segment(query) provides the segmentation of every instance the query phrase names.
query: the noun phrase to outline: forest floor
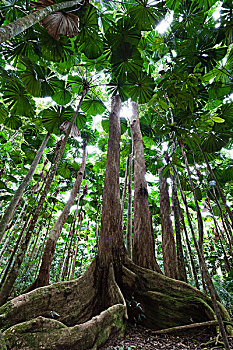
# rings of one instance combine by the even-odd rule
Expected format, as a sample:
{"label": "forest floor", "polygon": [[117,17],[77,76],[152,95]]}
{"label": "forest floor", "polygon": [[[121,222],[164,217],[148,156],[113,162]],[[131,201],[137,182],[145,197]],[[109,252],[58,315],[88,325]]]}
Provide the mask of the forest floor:
{"label": "forest floor", "polygon": [[[154,335],[152,330],[147,329],[139,326],[135,327],[129,325],[126,330],[124,338],[111,337],[104,346],[101,347],[100,350],[169,350],[203,350],[207,349],[218,350],[224,349],[221,340],[216,344],[216,334],[214,331],[214,327],[210,328],[200,329],[200,328],[196,331],[190,331],[186,334],[178,335],[165,334],[161,335]],[[229,337],[231,349],[233,349],[233,337]]]}

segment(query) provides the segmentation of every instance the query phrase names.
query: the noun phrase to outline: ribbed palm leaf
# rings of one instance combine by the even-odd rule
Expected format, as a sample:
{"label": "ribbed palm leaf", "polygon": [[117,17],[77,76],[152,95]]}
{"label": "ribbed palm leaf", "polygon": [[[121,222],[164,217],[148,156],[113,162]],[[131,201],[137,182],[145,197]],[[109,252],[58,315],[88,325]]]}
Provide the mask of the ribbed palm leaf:
{"label": "ribbed palm leaf", "polygon": [[[62,34],[69,37],[73,37],[77,35],[79,31],[79,20],[78,16],[74,15],[75,14],[66,13],[62,11],[58,11],[51,14],[41,21],[41,23],[45,28],[48,32],[51,35],[57,39],[59,39],[61,34]],[[31,6],[35,7],[36,11],[52,5],[54,4],[54,2],[50,0],[41,0],[37,2],[33,1],[30,2]]]}

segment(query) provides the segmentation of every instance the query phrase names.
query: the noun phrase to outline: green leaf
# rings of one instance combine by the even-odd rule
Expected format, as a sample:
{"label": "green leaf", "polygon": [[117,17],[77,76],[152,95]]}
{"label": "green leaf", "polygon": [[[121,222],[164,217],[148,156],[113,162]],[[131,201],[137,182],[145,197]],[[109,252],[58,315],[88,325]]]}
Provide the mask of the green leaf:
{"label": "green leaf", "polygon": [[109,120],[107,119],[102,119],[101,124],[103,128],[103,130],[107,133],[109,133]]}
{"label": "green leaf", "polygon": [[77,116],[75,123],[79,130],[80,130],[85,126],[86,122],[86,116],[84,114],[80,113],[78,113]]}
{"label": "green leaf", "polygon": [[7,117],[4,121],[4,125],[10,128],[11,129],[15,130],[19,129],[22,125],[22,121],[21,121],[20,117],[12,115],[12,116]]}
{"label": "green leaf", "polygon": [[129,97],[129,90],[127,84],[126,84],[124,79],[122,79],[122,77],[117,78],[119,79],[115,78],[110,81],[110,82],[107,87],[108,91],[114,96],[118,94],[120,95],[121,99],[122,102],[127,101]]}
{"label": "green leaf", "polygon": [[50,80],[50,84],[53,89],[55,93],[52,97],[52,98],[57,104],[62,105],[62,106],[67,104],[71,101],[72,95],[69,90],[66,86],[65,82],[56,78],[54,78]]}
{"label": "green leaf", "polygon": [[223,123],[226,121],[224,119],[216,116],[211,117],[211,119],[216,123]]}
{"label": "green leaf", "polygon": [[23,60],[18,63],[19,75],[24,84],[24,85],[29,93],[33,95],[35,97],[40,97],[41,95],[41,79],[43,75],[42,70],[40,67],[25,57]]}
{"label": "green leaf", "polygon": [[8,104],[8,108],[10,109],[11,114],[27,116],[32,116],[33,114],[33,109],[34,105],[32,101],[28,96],[26,91],[24,87],[15,81],[12,81],[11,85],[4,87],[4,91],[3,98],[5,104]]}
{"label": "green leaf", "polygon": [[0,190],[5,189],[7,189],[7,187],[5,183],[4,182],[0,180]]}
{"label": "green leaf", "polygon": [[142,70],[143,65],[143,61],[139,52],[136,48],[126,41],[125,43],[121,43],[121,44],[118,48],[113,51],[111,60],[113,72],[114,72],[115,76],[124,76],[126,72],[128,74],[133,72],[133,73],[137,74],[137,72]]}
{"label": "green leaf", "polygon": [[229,138],[229,134],[224,132],[220,132],[218,133],[213,131],[209,133],[205,135],[205,136],[202,140],[202,146],[204,151],[209,153],[213,153],[219,151],[224,147],[227,145]]}
{"label": "green leaf", "polygon": [[101,101],[97,99],[93,99],[89,98],[91,99],[87,99],[82,102],[81,109],[86,113],[91,116],[97,116],[95,115],[101,114],[105,112],[106,108],[102,101]]}
{"label": "green leaf", "polygon": [[71,93],[64,88],[64,89],[61,90],[56,92],[52,97],[52,98],[56,103],[60,105],[64,105],[68,104],[71,100],[72,96]]}
{"label": "green leaf", "polygon": [[122,135],[127,131],[128,125],[127,120],[123,117],[121,117],[120,120],[121,134]]}
{"label": "green leaf", "polygon": [[8,114],[8,112],[4,105],[2,104],[0,104],[0,124],[4,123],[5,118],[7,118]]}
{"label": "green leaf", "polygon": [[86,57],[90,59],[95,59],[99,57],[103,52],[103,41],[99,30],[98,21],[99,16],[96,8],[89,4],[82,8],[80,16],[80,27],[81,31],[77,37],[77,41],[79,42],[79,50],[85,53]]}
{"label": "green leaf", "polygon": [[142,104],[147,102],[152,98],[155,86],[154,80],[148,75],[144,72],[140,71],[136,73],[137,74],[133,73],[129,74],[128,78],[129,84],[130,82],[129,91],[129,95],[131,96],[132,100],[136,101],[138,98],[138,103]]}
{"label": "green leaf", "polygon": [[73,93],[80,94],[83,88],[83,82],[84,84],[83,78],[78,76],[79,75],[69,75],[68,78],[67,83],[68,81],[68,83],[71,87]]}
{"label": "green leaf", "polygon": [[23,154],[19,151],[13,151],[15,152],[11,152],[10,155],[11,157],[14,162],[14,163],[19,164],[21,164],[23,161]]}
{"label": "green leaf", "polygon": [[60,162],[59,166],[58,167],[57,174],[63,177],[63,178],[70,179],[71,177],[71,171],[70,171],[68,162]]}
{"label": "green leaf", "polygon": [[168,104],[161,99],[157,102],[159,102],[159,104],[163,109],[168,110],[169,106]]}
{"label": "green leaf", "polygon": [[126,17],[127,18],[120,19],[117,23],[116,25],[112,25],[106,33],[107,43],[109,47],[113,50],[117,50],[122,43],[129,43],[133,46],[137,46],[141,37],[141,33],[139,29],[134,25],[130,19]]}
{"label": "green leaf", "polygon": [[141,30],[148,31],[155,28],[158,23],[163,17],[165,14],[165,10],[164,8],[160,8],[153,6],[150,5],[150,1],[148,0],[141,0],[138,4],[137,6],[132,6],[129,11],[129,14],[132,19],[132,23],[134,23]]}
{"label": "green leaf", "polygon": [[60,132],[59,128],[62,123],[67,120],[71,120],[75,111],[70,107],[66,108],[62,107],[55,106],[57,107],[53,107],[43,110],[40,114],[41,118],[42,117],[41,121],[47,131],[52,132],[50,133],[60,134]]}
{"label": "green leaf", "polygon": [[55,38],[48,34],[47,30],[42,27],[39,27],[38,30],[39,32],[38,39],[41,45],[41,51],[42,57],[49,61],[58,62],[66,62],[71,67],[74,63],[74,61],[70,60],[71,57],[74,53],[69,37],[61,36],[59,40],[56,40]]}

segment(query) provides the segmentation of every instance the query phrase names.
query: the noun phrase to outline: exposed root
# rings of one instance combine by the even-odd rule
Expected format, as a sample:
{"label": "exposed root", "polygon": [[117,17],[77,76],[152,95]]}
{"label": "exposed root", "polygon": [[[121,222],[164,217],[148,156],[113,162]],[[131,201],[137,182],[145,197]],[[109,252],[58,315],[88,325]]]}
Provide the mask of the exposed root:
{"label": "exposed root", "polygon": [[8,302],[0,308],[0,328],[6,329],[18,323],[28,321],[39,316],[50,318],[57,314],[59,315],[59,320],[67,326],[73,326],[79,323],[85,322],[91,319],[94,300],[96,299],[97,292],[94,286],[94,277],[95,263],[94,261],[84,275],[73,281],[61,282],[48,286],[39,288],[31,292],[19,296]]}
{"label": "exposed root", "polygon": [[[2,316],[2,322],[5,321],[5,327],[14,322],[16,324],[7,329],[3,334],[3,338],[11,350],[29,350],[40,349],[47,350],[52,349],[61,350],[78,349],[76,350],[96,349],[107,340],[110,334],[123,334],[125,327],[125,320],[127,317],[127,310],[124,298],[115,280],[114,271],[112,265],[110,265],[106,283],[110,307],[93,317],[93,305],[97,304],[92,300],[97,297],[98,293],[94,285],[95,262],[86,273],[76,281],[64,283],[58,283],[48,287],[43,287],[14,299],[5,305],[5,312]],[[19,318],[23,319],[23,315],[26,322],[19,323]],[[16,310],[21,311],[21,315],[17,315]],[[59,317],[59,320],[51,319],[51,317]],[[41,315],[33,317],[36,313]],[[44,295],[44,300],[41,305],[42,299]],[[66,303],[71,305],[66,307]],[[35,309],[37,305],[37,313]]]}
{"label": "exposed root", "polygon": [[195,323],[181,326],[173,327],[165,329],[155,331],[151,331],[152,334],[165,334],[181,332],[185,332],[188,330],[202,327],[217,326],[218,326],[218,321],[213,320],[213,321],[202,322],[200,323]]}
{"label": "exposed root", "polygon": [[[212,320],[215,320],[215,315],[212,307],[212,303],[210,298],[195,288],[184,282],[172,279],[147,269],[137,266],[128,259],[123,268],[123,290],[125,298],[129,301],[133,298],[134,302],[141,307],[137,310],[132,310],[134,314],[133,317],[135,320],[135,311],[141,319],[140,323],[146,327],[151,328],[156,330],[196,323],[204,322]],[[230,321],[230,317],[225,308],[219,303],[224,321]],[[230,335],[232,333],[232,326],[228,324],[227,329]],[[129,309],[129,317],[131,317],[131,310]]]}
{"label": "exposed root", "polygon": [[[127,260],[122,268],[122,279],[120,287],[115,279],[114,269],[111,264],[106,272],[102,287],[98,287],[96,275],[99,271],[94,261],[84,275],[74,281],[58,283],[45,287],[39,288],[29,293],[20,296],[10,301],[0,308],[0,321],[5,330],[4,339],[11,350],[51,349],[64,350],[76,349],[80,350],[95,349],[106,341],[110,335],[115,333],[120,334],[124,332],[127,309],[132,320],[155,330],[188,325],[195,323],[206,322],[212,325],[216,323],[210,298],[198,290],[183,282],[171,279],[158,273],[138,266]],[[221,305],[222,318],[228,323],[228,334],[232,333],[232,327],[229,315]]]}
{"label": "exposed root", "polygon": [[71,349],[75,350],[92,349],[96,349],[108,339],[111,334],[117,333],[123,335],[124,331],[123,317],[125,312],[125,308],[122,304],[118,304],[112,306],[105,311],[101,312],[100,315],[94,317],[90,320],[84,323],[72,327],[68,327],[56,320],[45,318],[41,316],[26,322],[14,326],[5,331],[3,334],[6,344],[12,350],[17,350],[21,349],[26,350],[34,350],[38,349],[45,350],[66,350]]}

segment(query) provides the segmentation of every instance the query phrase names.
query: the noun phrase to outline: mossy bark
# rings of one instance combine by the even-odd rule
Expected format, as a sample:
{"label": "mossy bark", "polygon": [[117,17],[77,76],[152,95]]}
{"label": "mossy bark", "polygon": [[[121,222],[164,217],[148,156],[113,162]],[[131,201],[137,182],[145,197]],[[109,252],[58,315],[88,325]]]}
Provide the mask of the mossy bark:
{"label": "mossy bark", "polygon": [[[124,247],[121,223],[121,214],[119,180],[120,132],[119,114],[121,101],[118,95],[113,100],[109,123],[110,128],[108,156],[103,199],[103,211],[99,244],[99,253],[83,276],[73,281],[55,283],[50,286],[42,287],[13,299],[0,308],[0,325],[5,331],[2,338],[10,350],[33,350],[38,349],[55,350],[79,350],[96,349],[106,341],[111,334],[123,335],[128,314],[135,321],[139,321],[146,326],[158,329],[210,320],[215,318],[210,298],[198,290],[183,282],[166,277],[161,274],[134,264],[128,257]],[[225,309],[219,305],[222,318],[227,321],[231,319]],[[135,306],[132,308],[132,298]]]}
{"label": "mossy bark", "polygon": [[[110,334],[123,335],[128,312],[130,319],[139,322],[145,326],[156,330],[211,320],[215,320],[215,316],[210,298],[195,288],[181,281],[175,280],[153,271],[135,265],[130,259],[126,258],[122,270],[122,284],[120,288],[115,279],[114,266],[110,264],[106,276],[105,282],[107,293],[107,305],[105,310],[98,310],[97,306],[102,304],[97,302],[102,298],[106,298],[106,294],[101,294],[95,283],[97,274],[99,270],[98,259],[94,261],[84,275],[73,281],[56,283],[50,286],[40,288],[12,300],[0,308],[0,326],[6,329],[3,335],[3,339],[10,349],[24,350],[45,349],[76,349],[80,350],[89,349],[96,349],[107,340]],[[134,310],[129,305],[127,311],[125,300],[129,301],[133,298],[141,308]],[[223,320],[230,321],[230,317],[223,306],[219,304]],[[230,325],[227,330],[232,331]]]}

